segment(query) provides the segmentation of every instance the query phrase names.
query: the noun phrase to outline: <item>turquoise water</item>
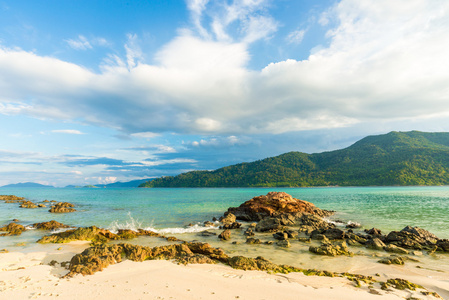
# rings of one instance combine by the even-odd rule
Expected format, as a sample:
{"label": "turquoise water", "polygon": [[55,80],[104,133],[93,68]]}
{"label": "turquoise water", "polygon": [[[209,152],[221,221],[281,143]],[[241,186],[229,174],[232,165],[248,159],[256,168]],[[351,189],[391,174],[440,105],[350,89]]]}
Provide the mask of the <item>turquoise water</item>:
{"label": "turquoise water", "polygon": [[73,226],[84,226],[95,225],[109,229],[124,228],[151,228],[170,231],[182,230],[189,223],[197,224],[222,215],[229,206],[237,206],[255,196],[266,194],[270,191],[285,191],[294,197],[314,203],[317,207],[338,211],[333,218],[345,221],[356,221],[366,228],[377,227],[384,231],[399,230],[408,225],[422,227],[432,232],[441,238],[449,238],[449,187],[339,187],[335,188],[211,188],[197,189],[193,188],[169,189],[112,188],[105,189],[67,188],[24,188],[20,189],[0,188],[0,194],[12,194],[25,197],[35,202],[40,202],[46,199],[71,202],[76,205],[77,212],[65,214],[50,214],[48,208],[22,209],[16,204],[10,204],[0,201],[0,224],[7,224],[13,219],[19,219],[21,224],[26,225],[39,222],[54,220]]}

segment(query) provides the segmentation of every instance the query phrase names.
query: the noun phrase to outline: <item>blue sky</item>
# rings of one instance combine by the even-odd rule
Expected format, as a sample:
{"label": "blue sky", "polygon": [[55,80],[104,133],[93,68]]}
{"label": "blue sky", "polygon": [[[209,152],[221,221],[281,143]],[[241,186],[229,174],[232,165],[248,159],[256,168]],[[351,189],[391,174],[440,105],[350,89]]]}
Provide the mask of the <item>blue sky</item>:
{"label": "blue sky", "polygon": [[448,1],[406,0],[343,0],[337,1],[265,0],[217,1],[212,0],[140,1],[46,1],[0,0],[0,174],[0,185],[30,181],[57,186],[99,184],[170,175],[197,169],[214,169],[239,162],[256,160],[290,151],[313,153],[344,148],[366,135],[385,133],[394,130],[449,131],[449,20],[449,5]]}

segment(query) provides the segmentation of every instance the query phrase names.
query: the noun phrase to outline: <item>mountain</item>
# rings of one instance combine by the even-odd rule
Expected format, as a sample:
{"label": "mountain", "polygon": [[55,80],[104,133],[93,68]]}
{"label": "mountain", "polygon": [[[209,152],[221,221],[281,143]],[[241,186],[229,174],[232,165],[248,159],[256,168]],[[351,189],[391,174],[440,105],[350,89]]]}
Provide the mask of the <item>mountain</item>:
{"label": "mountain", "polygon": [[[138,180],[134,180],[127,182],[117,182],[105,185],[104,186],[108,188],[111,187],[138,187],[140,184],[151,181],[153,179],[142,179]],[[101,186],[103,186],[102,184]]]}
{"label": "mountain", "polygon": [[44,185],[36,183],[30,182],[26,182],[24,183],[10,184],[2,186],[2,187],[13,188],[21,188],[30,187],[34,188],[39,187],[44,187],[48,188],[49,187],[53,188],[53,186],[48,185]]}
{"label": "mountain", "polygon": [[277,187],[326,186],[372,186],[395,185],[449,185],[449,133],[429,133],[416,131],[406,132],[398,132],[394,131],[387,134],[366,137],[347,148],[339,150],[320,153],[310,154],[299,152],[290,152],[277,156],[249,163],[242,163],[222,168],[212,171],[194,171],[174,176],[159,178],[141,185],[141,187]]}

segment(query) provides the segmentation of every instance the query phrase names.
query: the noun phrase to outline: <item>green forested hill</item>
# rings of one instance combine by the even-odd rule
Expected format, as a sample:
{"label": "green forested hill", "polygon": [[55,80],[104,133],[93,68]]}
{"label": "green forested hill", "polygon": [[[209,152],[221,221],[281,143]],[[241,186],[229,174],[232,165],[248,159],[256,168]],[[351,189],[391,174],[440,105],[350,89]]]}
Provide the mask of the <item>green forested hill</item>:
{"label": "green forested hill", "polygon": [[254,162],[237,164],[212,171],[195,171],[181,174],[176,176],[164,177],[142,184],[141,187],[244,187],[327,186],[331,185],[348,186],[393,185],[449,185],[449,133],[427,133],[415,131],[409,132],[391,132],[385,135],[369,136],[342,150],[311,154],[292,152]]}

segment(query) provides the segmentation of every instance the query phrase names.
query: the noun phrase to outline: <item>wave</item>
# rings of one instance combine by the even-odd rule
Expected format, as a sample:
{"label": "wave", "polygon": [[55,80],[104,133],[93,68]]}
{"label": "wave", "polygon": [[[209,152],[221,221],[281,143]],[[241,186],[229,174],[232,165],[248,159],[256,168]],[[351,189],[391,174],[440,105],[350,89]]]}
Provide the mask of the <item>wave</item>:
{"label": "wave", "polygon": [[143,227],[143,222],[137,220],[132,217],[131,212],[128,212],[128,220],[123,223],[118,221],[115,221],[110,224],[107,229],[113,233],[117,233],[121,229],[126,229],[131,230],[136,232],[141,229],[152,231],[161,234],[175,234],[192,233],[201,232],[207,230],[213,230],[218,229],[219,221],[213,222],[215,226],[204,226],[201,222],[190,226],[182,227],[167,228],[157,229],[152,225]]}

